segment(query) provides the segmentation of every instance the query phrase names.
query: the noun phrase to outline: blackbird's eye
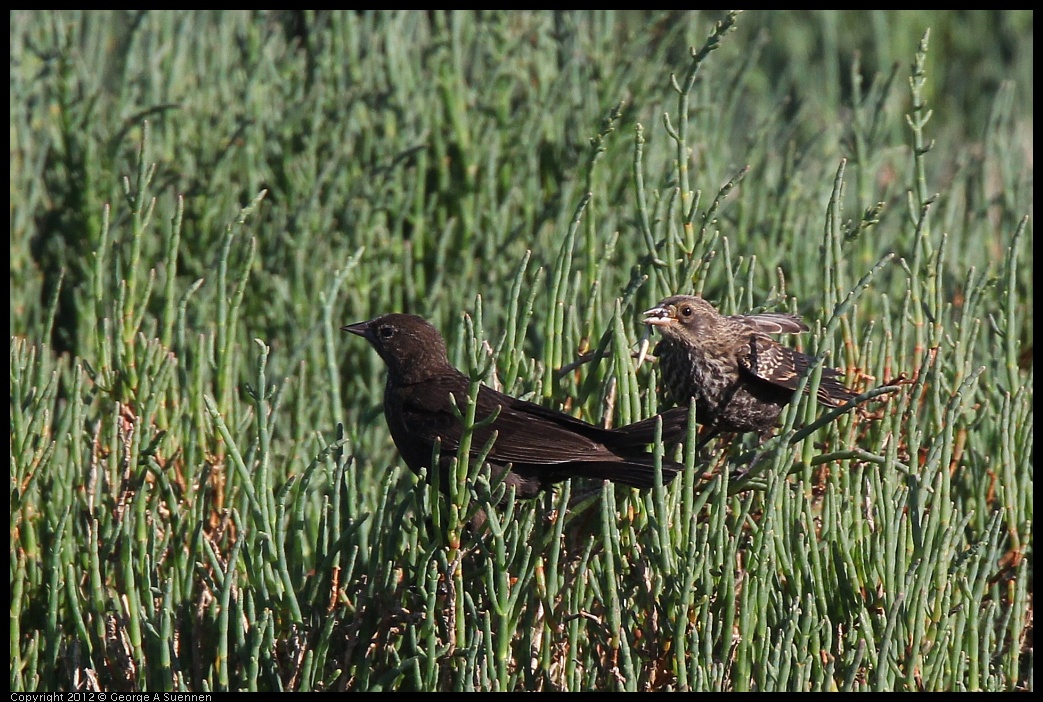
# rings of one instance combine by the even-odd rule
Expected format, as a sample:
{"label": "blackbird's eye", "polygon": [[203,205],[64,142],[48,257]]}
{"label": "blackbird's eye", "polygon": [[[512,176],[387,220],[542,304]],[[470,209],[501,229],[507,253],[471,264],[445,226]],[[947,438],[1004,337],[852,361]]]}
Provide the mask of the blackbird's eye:
{"label": "blackbird's eye", "polygon": [[378,328],[378,333],[380,337],[386,339],[392,337],[394,334],[394,328],[389,325],[383,325]]}
{"label": "blackbird's eye", "polygon": [[681,315],[686,318],[691,316],[693,312],[693,308],[689,305],[685,305],[685,306],[681,308]]}

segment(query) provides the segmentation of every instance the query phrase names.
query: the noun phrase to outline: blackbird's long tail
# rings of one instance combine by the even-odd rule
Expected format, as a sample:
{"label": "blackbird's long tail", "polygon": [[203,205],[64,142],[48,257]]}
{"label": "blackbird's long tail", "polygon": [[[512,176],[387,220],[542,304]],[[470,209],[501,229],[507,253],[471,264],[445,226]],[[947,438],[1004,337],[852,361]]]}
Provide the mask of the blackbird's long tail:
{"label": "blackbird's long tail", "polygon": [[[632,487],[645,489],[653,487],[655,483],[655,470],[652,457],[648,456],[647,459],[636,459],[618,462],[570,463],[568,469],[569,476],[605,480]],[[684,466],[678,463],[664,459],[662,463],[662,481],[664,485],[668,484],[683,470]]]}
{"label": "blackbird's long tail", "polygon": [[662,441],[667,444],[676,443],[684,439],[688,431],[688,421],[689,411],[687,406],[673,408],[652,417],[614,429],[612,439],[605,444],[614,450],[640,449],[644,450],[647,445],[655,443],[655,436],[657,421],[662,420]]}

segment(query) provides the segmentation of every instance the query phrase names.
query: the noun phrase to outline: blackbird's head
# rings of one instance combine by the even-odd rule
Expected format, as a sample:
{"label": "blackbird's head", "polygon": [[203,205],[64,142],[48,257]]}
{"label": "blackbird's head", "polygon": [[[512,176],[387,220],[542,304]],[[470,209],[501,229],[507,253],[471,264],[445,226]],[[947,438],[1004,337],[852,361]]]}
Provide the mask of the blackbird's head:
{"label": "blackbird's head", "polygon": [[448,366],[447,352],[444,340],[436,328],[419,316],[407,314],[391,313],[370,320],[341,327],[342,330],[364,337],[375,349],[388,367],[390,377],[399,382],[408,383],[420,381],[429,376],[431,372],[440,370]]}
{"label": "blackbird's head", "polygon": [[671,338],[691,345],[713,331],[721,317],[713,307],[700,297],[687,295],[677,295],[661,300],[656,306],[644,312],[645,317],[643,322],[658,329],[667,338]]}

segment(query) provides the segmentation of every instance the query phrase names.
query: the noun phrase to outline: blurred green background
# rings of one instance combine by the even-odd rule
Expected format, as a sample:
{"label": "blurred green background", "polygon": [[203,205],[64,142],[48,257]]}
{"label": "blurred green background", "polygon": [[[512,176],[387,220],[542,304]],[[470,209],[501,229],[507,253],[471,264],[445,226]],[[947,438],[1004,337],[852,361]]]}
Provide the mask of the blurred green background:
{"label": "blurred green background", "polygon": [[[1031,11],[525,12],[11,12],[11,690],[425,689],[1011,690],[1032,688],[1032,15]],[[645,492],[576,482],[543,499],[515,505],[483,535],[429,522],[439,500],[402,467],[381,415],[383,363],[367,345],[337,328],[393,310],[422,314],[446,335],[453,363],[486,382],[596,423],[633,421],[657,410],[656,369],[631,357],[644,334],[639,313],[674,292],[699,292],[726,314],[766,309],[801,313],[813,332],[791,342],[841,368],[860,392],[891,382],[898,389],[830,422],[807,396],[790,407],[756,481],[736,487],[728,478],[752,440],[714,441],[670,488]],[[465,502],[488,503],[488,486],[472,474]]]}

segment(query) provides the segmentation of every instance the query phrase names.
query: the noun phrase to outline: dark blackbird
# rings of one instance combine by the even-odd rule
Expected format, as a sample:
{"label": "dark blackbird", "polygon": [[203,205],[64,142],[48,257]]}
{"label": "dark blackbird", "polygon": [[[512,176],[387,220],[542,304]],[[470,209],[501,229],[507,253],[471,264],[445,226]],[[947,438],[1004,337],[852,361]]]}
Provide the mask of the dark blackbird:
{"label": "dark blackbird", "polygon": [[[768,334],[808,332],[808,327],[795,315],[774,313],[726,316],[720,314],[708,303],[698,296],[678,295],[663,299],[656,307],[646,311],[644,322],[657,328],[663,336],[653,351],[659,360],[662,392],[669,403],[683,406],[695,398],[697,420],[709,428],[701,443],[720,432],[758,432],[763,440],[770,435],[782,409],[792,398],[800,375],[814,358],[776,342]],[[856,396],[838,381],[839,371],[828,367],[823,370],[817,394],[819,402],[829,406],[840,406]]]}
{"label": "dark blackbird", "polygon": [[[516,496],[529,499],[558,482],[574,477],[605,479],[644,489],[654,485],[653,457],[646,447],[653,442],[657,416],[615,429],[597,427],[566,414],[480,386],[477,398],[476,424],[498,412],[489,426],[475,427],[470,455],[477,456],[495,431],[498,435],[486,460],[497,480],[511,464],[505,483],[516,487]],[[341,329],[365,337],[385,361],[388,371],[384,397],[384,412],[393,440],[409,468],[417,474],[421,467],[429,467],[435,440],[440,439],[441,486],[447,491],[449,466],[458,449],[463,427],[454,411],[454,400],[461,413],[465,411],[469,386],[469,378],[449,363],[445,343],[438,331],[421,317],[405,314],[388,314],[369,321],[345,326]],[[675,409],[663,415],[662,440],[674,443],[685,436],[688,411]],[[684,466],[665,458],[662,462],[662,480],[668,484]]]}

